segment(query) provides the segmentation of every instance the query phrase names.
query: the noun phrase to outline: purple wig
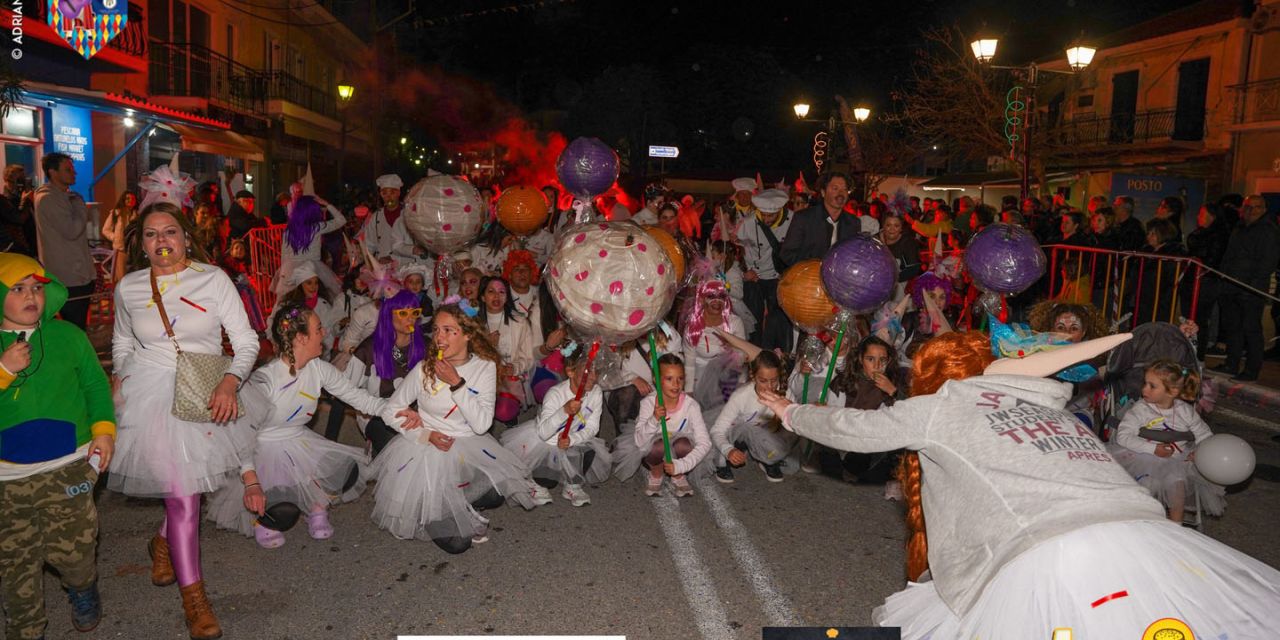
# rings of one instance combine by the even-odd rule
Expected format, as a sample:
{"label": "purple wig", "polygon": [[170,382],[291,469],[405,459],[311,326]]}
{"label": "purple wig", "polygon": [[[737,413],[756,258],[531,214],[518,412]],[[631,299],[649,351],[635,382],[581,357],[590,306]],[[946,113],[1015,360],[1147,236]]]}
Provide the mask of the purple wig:
{"label": "purple wig", "polygon": [[932,271],[929,271],[916,278],[912,284],[911,291],[911,297],[917,309],[925,309],[924,295],[926,291],[938,288],[942,288],[945,294],[949,299],[952,292],[952,286],[949,279],[940,277]]}
{"label": "purple wig", "polygon": [[325,210],[312,196],[301,196],[291,206],[289,213],[285,236],[286,243],[293,249],[294,253],[301,253],[308,248],[324,220]]}
{"label": "purple wig", "polygon": [[[402,290],[395,295],[386,299],[382,303],[373,336],[374,367],[378,377],[387,380],[395,380],[396,370],[392,352],[396,342],[396,331],[393,322],[393,312],[398,309],[419,308],[418,296],[407,290]],[[412,333],[406,355],[406,369],[410,370],[425,358],[425,343],[421,330],[416,330]]]}

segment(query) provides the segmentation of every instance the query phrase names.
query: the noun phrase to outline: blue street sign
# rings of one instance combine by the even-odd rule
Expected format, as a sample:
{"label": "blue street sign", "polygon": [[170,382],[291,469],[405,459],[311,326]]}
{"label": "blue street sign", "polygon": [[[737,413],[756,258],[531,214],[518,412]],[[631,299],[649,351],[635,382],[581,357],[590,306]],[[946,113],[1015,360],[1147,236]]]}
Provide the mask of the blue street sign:
{"label": "blue street sign", "polygon": [[679,151],[678,147],[670,146],[658,146],[650,145],[648,148],[648,155],[652,158],[677,158],[679,155]]}

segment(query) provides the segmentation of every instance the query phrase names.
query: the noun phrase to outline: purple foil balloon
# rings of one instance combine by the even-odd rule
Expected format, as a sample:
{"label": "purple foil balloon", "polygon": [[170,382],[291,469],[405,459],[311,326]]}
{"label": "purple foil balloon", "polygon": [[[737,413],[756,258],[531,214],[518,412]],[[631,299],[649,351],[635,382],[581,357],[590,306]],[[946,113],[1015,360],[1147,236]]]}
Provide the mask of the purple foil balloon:
{"label": "purple foil balloon", "polygon": [[1047,260],[1035,237],[1022,227],[1000,223],[988,226],[970,240],[964,254],[964,264],[975,283],[983,290],[1000,294],[1013,295],[1023,292],[1041,278],[1046,270]]}
{"label": "purple foil balloon", "polygon": [[876,240],[862,236],[855,236],[832,247],[822,261],[821,272],[822,281],[830,297],[842,307],[856,313],[863,313],[874,309],[890,298],[894,289],[898,274],[897,262],[888,248]]}
{"label": "purple foil balloon", "polygon": [[588,198],[604,193],[612,186],[619,176],[620,164],[617,154],[607,145],[596,138],[580,137],[571,142],[562,152],[557,160],[556,171],[561,184],[571,193],[584,198]]}

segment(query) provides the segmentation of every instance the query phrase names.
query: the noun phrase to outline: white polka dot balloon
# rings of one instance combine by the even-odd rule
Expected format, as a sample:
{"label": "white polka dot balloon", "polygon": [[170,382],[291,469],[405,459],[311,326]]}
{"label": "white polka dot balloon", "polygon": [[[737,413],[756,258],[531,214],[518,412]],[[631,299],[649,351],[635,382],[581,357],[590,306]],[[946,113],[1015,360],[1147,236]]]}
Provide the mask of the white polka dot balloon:
{"label": "white polka dot balloon", "polygon": [[668,311],[678,290],[673,265],[661,245],[641,228],[628,222],[589,222],[565,229],[559,237],[556,249],[548,263],[547,278],[550,291],[565,321],[584,340],[600,339],[604,344],[615,345],[646,335]]}
{"label": "white polka dot balloon", "polygon": [[405,200],[404,218],[406,227],[415,241],[438,255],[445,255],[469,245],[479,235],[487,219],[487,210],[477,190],[469,183],[457,177],[448,175],[434,175],[423,179],[411,188]]}

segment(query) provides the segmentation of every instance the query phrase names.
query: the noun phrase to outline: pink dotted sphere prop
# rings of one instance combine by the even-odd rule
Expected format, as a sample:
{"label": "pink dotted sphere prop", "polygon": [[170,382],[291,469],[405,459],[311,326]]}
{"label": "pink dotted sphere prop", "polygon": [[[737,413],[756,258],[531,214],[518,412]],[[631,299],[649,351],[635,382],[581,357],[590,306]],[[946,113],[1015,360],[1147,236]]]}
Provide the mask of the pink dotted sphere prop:
{"label": "pink dotted sphere prop", "polygon": [[598,339],[607,344],[614,345],[646,335],[669,310],[677,291],[673,264],[658,242],[636,225],[620,222],[591,222],[573,226],[563,231],[548,265],[547,280],[550,291],[565,320],[582,339]]}
{"label": "pink dotted sphere prop", "polygon": [[423,179],[411,188],[405,200],[403,215],[407,229],[416,242],[437,254],[445,255],[469,245],[479,235],[487,219],[488,212],[477,190],[469,183],[455,176],[435,175]]}

